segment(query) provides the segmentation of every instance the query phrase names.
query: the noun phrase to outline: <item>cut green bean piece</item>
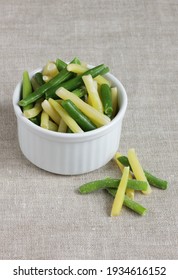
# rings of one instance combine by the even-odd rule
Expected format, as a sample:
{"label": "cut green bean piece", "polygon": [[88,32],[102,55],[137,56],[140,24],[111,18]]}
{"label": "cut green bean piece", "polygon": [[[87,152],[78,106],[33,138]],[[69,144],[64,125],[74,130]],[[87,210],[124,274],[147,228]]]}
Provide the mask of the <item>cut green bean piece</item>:
{"label": "cut green bean piece", "polygon": [[[147,209],[140,204],[135,201],[130,199],[127,195],[125,195],[123,205],[132,210],[138,214],[143,216],[144,215],[147,213]],[[107,189],[108,192],[114,197],[115,197],[117,190],[115,189]]]}
{"label": "cut green bean piece", "polygon": [[44,81],[43,78],[42,73],[41,72],[37,72],[34,76],[36,80],[40,87],[41,86],[46,83]]}
{"label": "cut green bean piece", "polygon": [[109,85],[107,84],[102,84],[100,88],[100,95],[104,110],[104,112],[107,116],[111,118],[113,112],[112,101],[111,89]]}
{"label": "cut green bean piece", "polygon": [[40,72],[36,73],[31,79],[31,83],[34,91],[36,91],[41,85],[45,83],[42,77],[42,73]]}
{"label": "cut green bean piece", "polygon": [[[163,190],[167,189],[168,183],[167,181],[161,179],[156,177],[147,171],[145,170],[143,170],[147,180],[149,184],[160,189],[164,189]],[[117,159],[121,162],[119,163],[121,163],[125,166],[130,166],[131,171],[132,169],[129,162],[127,157],[126,156],[122,156]]]}
{"label": "cut green bean piece", "polygon": [[146,191],[148,187],[148,186],[147,182],[143,181],[139,181],[134,179],[128,179],[127,188],[128,188],[139,191]]}
{"label": "cut green bean piece", "polygon": [[125,156],[121,156],[117,158],[121,164],[125,166],[129,166],[131,171],[132,171],[132,168],[127,157]]}
{"label": "cut green bean piece", "polygon": [[56,58],[56,66],[59,71],[60,71],[66,67],[67,67],[67,64],[65,62],[58,58],[57,60]]}
{"label": "cut green bean piece", "polygon": [[[22,89],[22,98],[28,98],[29,95],[33,94],[32,85],[30,80],[29,75],[27,71],[24,71],[23,74]],[[23,109],[23,111],[31,109],[33,106],[33,104],[28,104],[30,105],[26,105]]]}
{"label": "cut green bean piece", "polygon": [[81,65],[81,62],[79,58],[77,57],[76,56],[73,62],[74,64],[78,64]]}
{"label": "cut green bean piece", "polygon": [[117,188],[118,185],[120,181],[120,179],[116,179],[106,178],[107,179],[99,180],[91,181],[80,186],[79,188],[79,192],[82,194],[86,194],[96,191],[100,189],[103,189],[110,186],[112,183],[113,188]]}
{"label": "cut green bean piece", "polygon": [[65,132],[69,133],[73,133],[73,131],[68,127],[67,126],[67,131]]}
{"label": "cut green bean piece", "polygon": [[28,119],[35,124],[39,126],[40,126],[40,120],[41,114],[38,115],[38,116]]}
{"label": "cut green bean piece", "polygon": [[36,91],[40,86],[34,76],[31,78],[31,82],[33,90],[34,91]]}
{"label": "cut green bean piece", "polygon": [[88,117],[83,114],[71,100],[63,100],[61,104],[63,107],[68,113],[78,124],[84,131],[88,131],[93,130],[97,128],[95,124],[92,123]]}
{"label": "cut green bean piece", "polygon": [[145,175],[149,183],[149,184],[153,186],[164,190],[167,189],[168,185],[168,182],[166,180],[162,180],[162,179],[156,177],[148,172],[149,171],[144,170]]}
{"label": "cut green bean piece", "polygon": [[104,75],[108,73],[109,71],[109,67],[105,67],[100,73],[99,75]]}
{"label": "cut green bean piece", "polygon": [[[108,177],[110,178],[108,178],[101,180],[97,180],[86,183],[79,187],[79,192],[83,194],[92,193],[90,192],[96,191],[100,189],[108,188],[112,188],[117,189],[119,185],[120,181],[120,179],[115,179]],[[141,191],[147,189],[147,183],[143,181],[139,181],[131,179],[129,179],[127,184],[127,188],[128,188]]]}
{"label": "cut green bean piece", "polygon": [[85,87],[81,87],[83,88],[78,88],[72,91],[72,92],[80,98],[84,97],[87,92]]}

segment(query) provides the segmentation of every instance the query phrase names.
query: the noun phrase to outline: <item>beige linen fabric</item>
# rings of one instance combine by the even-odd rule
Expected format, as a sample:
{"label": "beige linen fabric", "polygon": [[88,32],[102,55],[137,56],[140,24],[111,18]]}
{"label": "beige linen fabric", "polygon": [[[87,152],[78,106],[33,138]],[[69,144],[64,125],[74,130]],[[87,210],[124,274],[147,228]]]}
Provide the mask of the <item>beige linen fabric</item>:
{"label": "beige linen fabric", "polygon": [[[0,43],[1,47],[0,58],[1,72],[0,109],[0,259],[178,259],[178,253],[178,155],[178,12],[178,2],[174,0],[131,0],[127,1],[121,0],[84,0],[80,1],[60,0],[26,1],[0,0]],[[150,210],[145,217],[141,217],[123,207],[121,216],[114,218],[109,217],[113,199],[103,191],[84,196],[79,195],[77,190],[80,185],[88,181],[109,176],[116,177],[121,175],[113,160],[105,166],[93,172],[79,176],[60,176],[43,171],[31,164],[22,154],[18,145],[16,121],[12,105],[12,96],[16,83],[20,80],[25,69],[29,71],[44,65],[48,60],[53,60],[58,57],[64,60],[70,60],[75,56],[93,65],[104,63],[110,66],[111,72],[122,81],[128,95],[128,107],[124,121],[119,150],[125,155],[128,149],[134,146],[145,169],[169,181],[169,189],[164,191],[153,188],[153,193],[149,196],[137,194],[136,199]]]}

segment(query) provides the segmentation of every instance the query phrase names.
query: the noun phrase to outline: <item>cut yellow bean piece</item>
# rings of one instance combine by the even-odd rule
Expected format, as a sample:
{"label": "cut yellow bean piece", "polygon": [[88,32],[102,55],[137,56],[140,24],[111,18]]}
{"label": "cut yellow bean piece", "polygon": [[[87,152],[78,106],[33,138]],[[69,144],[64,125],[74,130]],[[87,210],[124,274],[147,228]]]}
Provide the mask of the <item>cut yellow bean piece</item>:
{"label": "cut yellow bean piece", "polygon": [[47,82],[57,75],[59,72],[55,63],[56,62],[49,61],[45,66],[42,72],[43,78],[44,81]]}
{"label": "cut yellow bean piece", "polygon": [[93,107],[97,110],[102,113],[103,111],[103,106],[97,90],[96,84],[95,84],[93,79],[91,75],[89,74],[90,75],[86,75],[82,76],[82,78],[86,87],[90,100],[91,103]]}
{"label": "cut yellow bean piece", "polygon": [[58,125],[60,124],[61,117],[59,115],[56,111],[51,105],[48,101],[49,100],[44,100],[42,103],[42,107],[44,111],[48,114],[53,121]]}
{"label": "cut yellow bean piece", "polygon": [[49,129],[49,115],[43,110],[41,114],[41,119],[40,126],[45,129]]}
{"label": "cut yellow bean piece", "polygon": [[59,132],[61,132],[66,133],[67,129],[67,125],[61,117],[60,125],[59,123],[58,133]]}
{"label": "cut yellow bean piece", "polygon": [[44,77],[42,77],[45,83],[46,83],[52,79],[50,76],[44,75],[42,76]]}
{"label": "cut yellow bean piece", "polygon": [[78,74],[82,74],[88,70],[89,69],[85,66],[79,65],[80,64],[76,64],[70,63],[72,64],[68,64],[67,69],[68,71]]}
{"label": "cut yellow bean piece", "polygon": [[137,180],[143,181],[147,182],[148,186],[147,190],[145,191],[141,191],[145,194],[150,194],[152,191],[150,186],[147,180],[142,167],[136,154],[135,149],[134,150],[133,148],[128,150],[128,159],[132,169],[134,175]]}
{"label": "cut yellow bean piece", "polygon": [[87,105],[88,103],[91,107],[92,105],[91,100],[89,96],[87,94],[87,101],[86,99]]}
{"label": "cut yellow bean piece", "polygon": [[57,75],[59,72],[55,63],[56,62],[49,61],[45,66],[42,72],[42,75],[47,76],[53,77]]}
{"label": "cut yellow bean piece", "polygon": [[117,114],[118,110],[118,92],[117,87],[112,87],[111,90],[112,104],[113,111],[112,116],[112,118]]}
{"label": "cut yellow bean piece", "polygon": [[56,99],[54,100],[60,104],[62,103],[62,100],[60,99]]}
{"label": "cut yellow bean piece", "polygon": [[54,131],[58,131],[58,125],[52,121],[50,119],[48,123],[49,127],[49,130]]}
{"label": "cut yellow bean piece", "polygon": [[110,122],[110,118],[101,113],[91,106],[82,100],[73,93],[63,88],[59,88],[56,92],[56,95],[65,100],[68,99],[70,99],[84,114],[88,117],[99,127],[107,124]]}
{"label": "cut yellow bean piece", "polygon": [[25,112],[23,113],[25,117],[29,119],[37,116],[42,110],[42,105],[41,107],[42,100],[40,100],[42,99],[38,100],[35,104],[33,108],[23,111]]}
{"label": "cut yellow bean piece", "polygon": [[67,125],[72,131],[72,132],[77,133],[84,133],[84,132],[76,122],[73,118],[70,117],[70,116],[64,109],[60,104],[51,98],[50,97],[49,102],[51,105],[61,117]]}
{"label": "cut yellow bean piece", "polygon": [[93,84],[96,90],[98,91],[98,85],[97,81],[95,81],[92,77],[93,81]]}
{"label": "cut yellow bean piece", "polygon": [[[124,168],[124,164],[123,166],[119,161],[118,158],[122,156],[119,152],[116,152],[115,157],[114,155],[114,159],[122,173],[123,173]],[[134,200],[134,190],[129,188],[126,189],[126,194],[130,199]],[[132,179],[132,175],[130,171],[129,172],[129,179]]]}
{"label": "cut yellow bean piece", "polygon": [[97,81],[98,84],[100,85],[104,84],[108,84],[110,87],[111,84],[106,78],[101,75],[99,75],[95,77],[94,80]]}
{"label": "cut yellow bean piece", "polygon": [[129,167],[124,167],[123,176],[122,174],[121,180],[116,193],[115,198],[113,203],[111,212],[111,216],[118,216],[120,214],[124,200],[125,194],[126,189],[129,175]]}

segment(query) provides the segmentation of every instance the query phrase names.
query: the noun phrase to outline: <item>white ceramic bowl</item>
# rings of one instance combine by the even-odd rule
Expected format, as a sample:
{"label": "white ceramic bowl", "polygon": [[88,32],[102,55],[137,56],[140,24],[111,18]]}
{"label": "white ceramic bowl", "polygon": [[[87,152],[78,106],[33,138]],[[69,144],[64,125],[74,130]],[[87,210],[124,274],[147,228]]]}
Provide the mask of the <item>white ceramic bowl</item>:
{"label": "white ceramic bowl", "polygon": [[[25,157],[36,166],[50,172],[63,175],[76,175],[89,172],[97,169],[105,165],[111,160],[118,149],[121,133],[123,119],[127,105],[127,97],[125,89],[118,79],[109,73],[105,76],[112,84],[118,88],[118,95],[119,111],[113,120],[108,124],[104,126],[88,132],[82,133],[71,134],[55,132],[44,129],[36,125],[23,116],[21,109],[18,105],[18,102],[20,98],[21,84],[23,82],[19,82],[16,87],[13,96],[13,106],[17,118],[18,136],[20,148]],[[30,73],[30,78],[37,72],[42,69],[38,69]]]}

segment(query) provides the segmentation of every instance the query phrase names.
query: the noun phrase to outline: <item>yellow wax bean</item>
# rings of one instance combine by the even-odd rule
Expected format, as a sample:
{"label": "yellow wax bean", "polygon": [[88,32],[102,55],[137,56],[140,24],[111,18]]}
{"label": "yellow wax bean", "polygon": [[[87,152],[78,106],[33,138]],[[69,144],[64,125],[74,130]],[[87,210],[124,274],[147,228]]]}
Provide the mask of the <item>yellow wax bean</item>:
{"label": "yellow wax bean", "polygon": [[150,186],[146,178],[145,174],[141,165],[136,154],[135,149],[134,150],[133,148],[128,150],[128,159],[130,164],[132,168],[133,173],[136,179],[138,180],[147,182],[148,186],[147,190],[145,191],[141,191],[145,194],[150,194],[152,191]]}
{"label": "yellow wax bean", "polygon": [[61,117],[59,115],[51,105],[48,101],[49,100],[44,100],[42,103],[43,110],[47,113],[54,122],[59,125],[60,123]]}
{"label": "yellow wax bean", "polygon": [[113,111],[112,116],[112,118],[115,116],[118,111],[118,92],[117,87],[112,87],[111,90],[112,104]]}
{"label": "yellow wax bean", "polygon": [[[114,159],[122,173],[123,173],[124,167],[124,165],[123,165],[119,162],[118,158],[122,156],[119,152],[116,152],[115,157],[114,155]],[[133,200],[134,198],[134,190],[129,188],[126,189],[126,194],[129,198]],[[132,175],[130,171],[129,172],[129,179],[132,179]]]}
{"label": "yellow wax bean", "polygon": [[49,129],[49,115],[43,110],[41,114],[41,120],[40,125],[42,128]]}
{"label": "yellow wax bean", "polygon": [[55,63],[56,62],[53,62],[49,61],[45,66],[43,69],[42,74],[43,76],[47,76],[51,78],[56,76],[59,72]]}
{"label": "yellow wax bean", "polygon": [[108,84],[110,86],[111,85],[109,81],[104,77],[101,75],[99,75],[95,77],[94,80],[97,81],[98,84],[100,85],[104,84]]}
{"label": "yellow wax bean", "polygon": [[67,125],[61,117],[60,125],[59,123],[58,133],[59,132],[63,132],[64,134],[67,130]]}
{"label": "yellow wax bean", "polygon": [[55,63],[56,62],[49,61],[45,66],[43,69],[42,74],[43,76],[43,80],[46,82],[50,81],[52,78],[56,76],[59,72]]}
{"label": "yellow wax bean", "polygon": [[126,189],[128,180],[129,172],[129,167],[124,167],[123,176],[122,174],[121,180],[116,193],[115,198],[113,203],[111,212],[111,216],[118,216],[120,214],[124,200],[125,194]]}
{"label": "yellow wax bean", "polygon": [[58,125],[52,121],[50,119],[48,123],[49,127],[49,130],[54,131],[58,131]]}
{"label": "yellow wax bean", "polygon": [[80,64],[76,64],[70,63],[72,64],[68,64],[67,69],[68,71],[78,74],[82,74],[88,70],[89,69],[85,66],[79,65]]}
{"label": "yellow wax bean", "polygon": [[33,108],[23,111],[25,112],[23,113],[25,117],[29,119],[35,117],[42,111],[42,107],[41,104],[42,100],[40,100],[42,99],[38,100],[35,104]]}
{"label": "yellow wax bean", "polygon": [[86,87],[91,103],[93,107],[97,110],[102,113],[103,111],[103,106],[100,98],[98,93],[96,84],[93,82],[95,82],[92,77],[91,75],[85,75],[87,76],[83,76],[82,78]]}

